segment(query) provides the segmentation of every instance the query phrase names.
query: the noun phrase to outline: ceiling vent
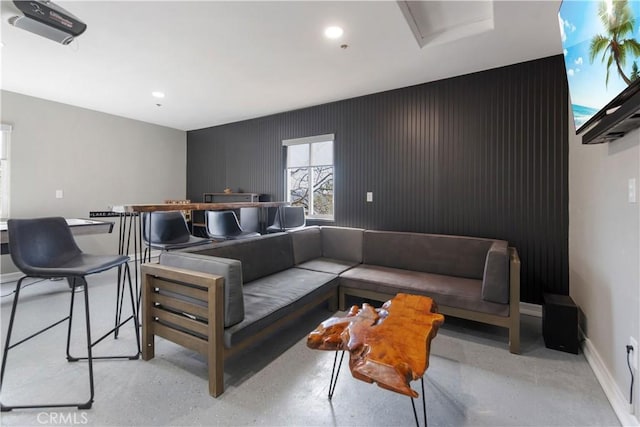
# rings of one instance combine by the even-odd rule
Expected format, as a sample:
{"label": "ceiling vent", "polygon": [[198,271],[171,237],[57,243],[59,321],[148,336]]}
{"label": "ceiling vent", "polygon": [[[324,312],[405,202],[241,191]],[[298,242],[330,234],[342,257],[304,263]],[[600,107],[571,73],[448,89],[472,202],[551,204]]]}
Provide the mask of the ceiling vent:
{"label": "ceiling vent", "polygon": [[76,17],[64,9],[47,0],[36,0],[26,1],[14,0],[13,4],[25,15],[12,17],[7,21],[14,26],[36,34],[62,44],[67,45],[86,30],[87,25],[81,21]]}

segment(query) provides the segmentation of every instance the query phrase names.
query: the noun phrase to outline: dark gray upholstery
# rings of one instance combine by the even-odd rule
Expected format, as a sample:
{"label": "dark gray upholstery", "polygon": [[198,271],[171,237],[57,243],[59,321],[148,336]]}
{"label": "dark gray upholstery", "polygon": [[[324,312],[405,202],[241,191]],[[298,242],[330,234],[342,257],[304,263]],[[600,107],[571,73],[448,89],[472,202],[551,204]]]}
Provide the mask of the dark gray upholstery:
{"label": "dark gray upholstery", "polygon": [[242,265],[242,275],[245,284],[262,277],[285,270],[294,266],[293,261],[293,254],[290,236],[285,232],[237,241],[222,243],[214,247],[198,251],[191,252],[204,255],[235,259],[241,261]]}
{"label": "dark gray upholstery", "polygon": [[296,268],[291,268],[256,280],[244,286],[244,295],[246,311],[244,320],[240,323],[224,330],[224,338],[225,345],[228,349],[235,344],[255,334],[279,319],[294,311],[303,305],[331,289],[336,289],[338,285],[338,280],[336,275]]}
{"label": "dark gray upholstery", "polygon": [[[398,232],[383,232],[341,227],[313,227],[243,240],[226,242],[182,252],[185,259],[171,265],[225,276],[225,319],[224,344],[229,349],[291,313],[297,312],[301,306],[322,296],[326,299],[331,291],[341,288],[340,299],[342,304],[344,295],[366,296],[366,292],[358,294],[357,290],[367,291],[377,296],[393,295],[403,292],[427,295],[443,307],[462,310],[455,315],[467,316],[461,311],[481,313],[481,317],[472,313],[469,318],[502,326],[506,325],[504,318],[510,319],[510,254],[505,241],[467,237]],[[228,318],[229,310],[236,316],[241,312],[238,303],[230,300],[242,297],[245,317]],[[514,322],[508,326],[517,353],[518,328]],[[177,257],[181,254],[175,253],[161,256],[161,263],[167,263],[172,255]],[[205,258],[216,260],[213,264],[198,265]],[[227,289],[227,282],[234,284]]]}
{"label": "dark gray upholstery", "polygon": [[437,235],[416,233],[373,231],[366,230],[364,236],[363,263],[373,265],[377,265],[401,269],[482,280],[484,273],[486,255],[494,240],[456,236]]}
{"label": "dark gray upholstery", "polygon": [[234,240],[258,237],[259,233],[251,231],[245,231],[241,227],[234,211],[206,211],[205,215],[206,231],[209,237],[216,240]]}
{"label": "dark gray upholstery", "polygon": [[85,253],[78,247],[65,219],[61,217],[49,217],[45,218],[23,219],[8,219],[8,229],[10,254],[13,262],[25,275],[32,277],[43,277],[48,278],[59,277],[84,276],[108,270],[114,267],[119,266],[129,261],[129,256],[94,255]]}
{"label": "dark gray upholstery", "polygon": [[232,259],[209,256],[199,254],[179,252],[161,252],[159,263],[163,265],[195,271],[217,275],[224,277],[224,326],[228,327],[238,323],[243,320],[245,314],[244,307],[242,273],[242,267],[240,261]]}
{"label": "dark gray upholstery", "polygon": [[339,260],[328,258],[321,257],[296,265],[297,268],[302,268],[310,270],[330,273],[338,275],[352,267],[359,265],[360,264],[352,261]]}
{"label": "dark gray upholstery", "polygon": [[306,223],[304,207],[300,206],[280,206],[275,215],[273,224],[266,228],[267,233],[271,233],[296,230],[305,227]]}
{"label": "dark gray upholstery", "polygon": [[306,228],[288,232],[291,236],[294,259],[294,263],[297,265],[307,261],[322,257],[322,239],[320,227],[316,226],[311,226]]}
{"label": "dark gray upholstery", "polygon": [[185,218],[181,211],[160,211],[158,212],[143,212],[142,215],[143,240],[153,248],[164,250],[168,250],[177,249],[206,244],[212,240],[192,236]]}
{"label": "dark gray upholstery", "polygon": [[363,229],[342,227],[324,226],[321,227],[322,233],[322,256],[326,258],[336,259],[361,263],[363,260]]}
{"label": "dark gray upholstery", "polygon": [[393,295],[402,292],[427,295],[432,298],[437,304],[485,313],[489,313],[504,316],[509,316],[509,305],[490,302],[482,300],[481,296],[482,284],[481,280],[465,278],[392,268],[374,265],[363,264],[341,273],[341,286],[378,292]]}
{"label": "dark gray upholstery", "polygon": [[483,300],[505,304],[509,303],[509,260],[508,245],[506,241],[495,241],[490,248],[487,254],[483,278],[482,295]]}

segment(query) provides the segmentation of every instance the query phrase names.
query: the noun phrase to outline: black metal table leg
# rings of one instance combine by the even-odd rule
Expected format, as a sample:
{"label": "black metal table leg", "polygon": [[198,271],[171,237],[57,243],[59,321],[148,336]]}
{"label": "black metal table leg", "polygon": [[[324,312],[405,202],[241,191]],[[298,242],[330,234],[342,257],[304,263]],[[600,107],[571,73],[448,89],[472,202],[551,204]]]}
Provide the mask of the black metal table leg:
{"label": "black metal table leg", "polygon": [[[340,363],[339,361],[337,372],[336,369],[336,364],[338,356],[338,351],[336,351],[332,370],[328,395],[328,399],[331,400],[334,393],[337,382],[338,377],[341,367],[344,355],[344,351],[341,352]],[[335,378],[333,377],[335,372]]]}
{"label": "black metal table leg", "polygon": [[[424,423],[424,427],[428,426],[427,420],[426,405],[424,389],[424,381],[423,377],[421,377],[422,399],[423,411]],[[416,426],[418,427],[420,426],[416,409],[415,405],[414,398],[410,398],[413,410],[414,416],[416,422]]]}

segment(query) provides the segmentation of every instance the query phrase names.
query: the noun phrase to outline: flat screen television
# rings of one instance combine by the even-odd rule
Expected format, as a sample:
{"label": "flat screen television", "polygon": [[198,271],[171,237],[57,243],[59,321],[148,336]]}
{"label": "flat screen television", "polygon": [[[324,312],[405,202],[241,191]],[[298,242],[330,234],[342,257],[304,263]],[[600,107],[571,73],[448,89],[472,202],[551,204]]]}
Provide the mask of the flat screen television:
{"label": "flat screen television", "polygon": [[563,48],[564,59],[576,131],[579,134],[613,112],[640,89],[640,43],[638,39],[640,27],[640,1],[620,0],[563,0],[558,15]]}

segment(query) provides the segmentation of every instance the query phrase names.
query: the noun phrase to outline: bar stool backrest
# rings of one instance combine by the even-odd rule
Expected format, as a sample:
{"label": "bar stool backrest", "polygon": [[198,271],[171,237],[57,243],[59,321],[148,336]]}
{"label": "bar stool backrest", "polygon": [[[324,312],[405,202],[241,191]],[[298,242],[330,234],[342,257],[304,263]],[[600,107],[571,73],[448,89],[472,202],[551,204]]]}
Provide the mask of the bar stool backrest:
{"label": "bar stool backrest", "polygon": [[[76,243],[65,219],[61,217],[48,217],[32,219],[9,219],[7,224],[8,228],[10,254],[13,262],[24,274],[31,276],[41,276],[43,270],[58,267],[79,256],[82,252]],[[49,271],[45,277],[52,277]]]}
{"label": "bar stool backrest", "polygon": [[145,242],[153,244],[171,244],[184,243],[189,241],[191,235],[185,218],[181,211],[157,211],[159,212],[143,213],[143,237]]}

